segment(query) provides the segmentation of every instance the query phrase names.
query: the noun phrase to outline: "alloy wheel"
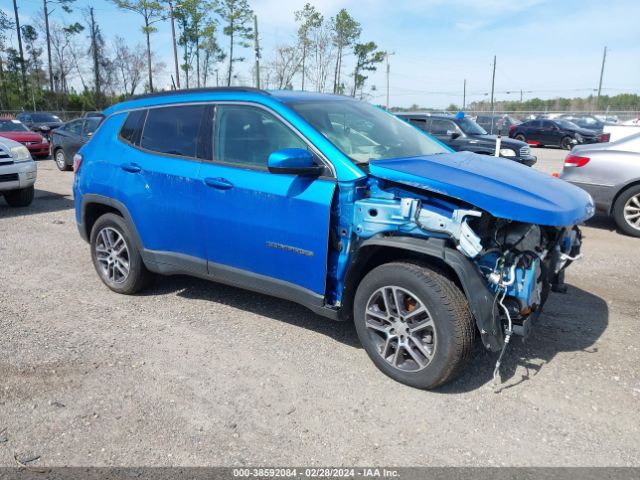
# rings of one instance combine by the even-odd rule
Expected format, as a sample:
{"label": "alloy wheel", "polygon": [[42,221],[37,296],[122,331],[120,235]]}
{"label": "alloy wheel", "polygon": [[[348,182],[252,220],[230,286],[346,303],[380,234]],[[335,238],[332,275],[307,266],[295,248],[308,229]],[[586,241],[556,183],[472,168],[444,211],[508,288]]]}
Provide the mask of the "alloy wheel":
{"label": "alloy wheel", "polygon": [[98,233],[95,244],[95,251],[98,264],[102,274],[108,281],[118,284],[125,282],[128,278],[130,269],[129,252],[126,242],[121,234],[115,229],[111,227],[105,227]]}
{"label": "alloy wheel", "polygon": [[406,372],[417,372],[427,367],[431,361],[436,351],[436,328],[431,316],[424,303],[413,293],[403,288],[395,286],[385,286],[375,291],[367,301],[365,316],[365,324],[369,334],[376,345],[379,354],[393,367]]}
{"label": "alloy wheel", "polygon": [[640,231],[640,194],[630,197],[627,201],[624,207],[624,217],[626,222],[633,228]]}
{"label": "alloy wheel", "polygon": [[66,161],[64,153],[62,150],[57,150],[55,154],[55,161],[57,165],[60,170],[64,170],[66,167]]}

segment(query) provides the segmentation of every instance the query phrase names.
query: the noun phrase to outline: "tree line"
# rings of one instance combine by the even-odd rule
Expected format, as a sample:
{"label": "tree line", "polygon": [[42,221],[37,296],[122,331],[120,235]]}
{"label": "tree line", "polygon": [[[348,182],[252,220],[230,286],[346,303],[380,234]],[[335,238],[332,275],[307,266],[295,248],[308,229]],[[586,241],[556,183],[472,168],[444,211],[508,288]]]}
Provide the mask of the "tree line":
{"label": "tree line", "polygon": [[[22,0],[13,0],[13,18],[0,9],[0,110],[96,110],[136,94],[156,91],[168,86],[159,84],[159,78],[171,78],[170,88],[192,88],[208,86],[250,85],[270,89],[299,89],[342,94],[365,98],[376,86],[366,86],[368,77],[386,57],[374,41],[362,41],[362,26],[345,8],[327,18],[311,2],[292,14],[291,19],[297,26],[296,34],[289,43],[278,44],[264,56],[258,32],[259,21],[248,0],[109,0],[122,12],[136,15],[140,22],[139,41],[132,43],[133,34],[105,39],[102,26],[106,20],[91,6],[80,6],[78,0],[41,0],[42,7],[37,16],[30,18],[31,24],[21,23],[19,6]],[[155,33],[161,28],[171,29],[173,45],[172,65],[167,65],[154,50]],[[249,59],[254,61],[251,66],[239,67]]]}

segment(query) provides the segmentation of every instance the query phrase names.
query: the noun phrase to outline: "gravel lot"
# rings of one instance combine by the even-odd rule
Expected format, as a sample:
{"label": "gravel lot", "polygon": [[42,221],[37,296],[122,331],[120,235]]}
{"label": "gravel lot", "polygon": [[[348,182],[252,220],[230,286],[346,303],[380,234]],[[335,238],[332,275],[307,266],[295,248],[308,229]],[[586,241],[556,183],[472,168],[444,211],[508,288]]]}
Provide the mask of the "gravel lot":
{"label": "gravel lot", "polygon": [[[640,465],[640,345],[638,341],[640,240],[619,235],[609,219],[595,218],[585,228],[585,259],[571,267],[567,275],[569,294],[552,296],[534,334],[524,344],[517,338],[504,359],[502,388],[497,394],[490,386],[495,355],[478,348],[471,367],[458,381],[435,392],[418,391],[394,382],[378,372],[359,345],[353,325],[328,321],[292,303],[186,277],[161,278],[153,288],[136,297],[117,296],[101,284],[91,264],[88,246],[79,238],[74,221],[71,188],[73,173],[57,171],[52,161],[40,161],[35,204],[17,211],[0,199],[0,379],[0,465],[15,465],[14,458],[41,457],[30,465],[374,465]],[[549,172],[560,170],[565,151],[534,148],[540,159],[538,167]]]}

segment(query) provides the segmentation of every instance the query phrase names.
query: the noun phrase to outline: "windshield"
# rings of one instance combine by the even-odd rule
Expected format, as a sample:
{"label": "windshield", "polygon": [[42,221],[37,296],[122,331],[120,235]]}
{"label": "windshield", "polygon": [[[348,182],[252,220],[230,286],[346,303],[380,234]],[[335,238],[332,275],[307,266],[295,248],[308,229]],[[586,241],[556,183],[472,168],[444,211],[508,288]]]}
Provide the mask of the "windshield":
{"label": "windshield", "polygon": [[562,120],[559,119],[554,121],[562,128],[569,129],[579,129],[580,127],[574,123],[570,121],[566,120]]}
{"label": "windshield", "polygon": [[458,125],[465,134],[470,135],[486,135],[488,132],[475,122],[467,117],[464,117],[458,121]]}
{"label": "windshield", "polygon": [[31,113],[32,120],[35,122],[61,122],[61,120],[58,116],[48,113],[33,113],[32,115]]}
{"label": "windshield", "polygon": [[0,120],[0,132],[16,132],[31,131],[27,127],[17,120]]}
{"label": "windshield", "polygon": [[367,103],[353,100],[331,100],[329,101],[299,101],[290,103],[289,106],[322,134],[347,156],[357,163],[367,163],[371,160],[376,160],[448,153],[447,148],[402,120]]}

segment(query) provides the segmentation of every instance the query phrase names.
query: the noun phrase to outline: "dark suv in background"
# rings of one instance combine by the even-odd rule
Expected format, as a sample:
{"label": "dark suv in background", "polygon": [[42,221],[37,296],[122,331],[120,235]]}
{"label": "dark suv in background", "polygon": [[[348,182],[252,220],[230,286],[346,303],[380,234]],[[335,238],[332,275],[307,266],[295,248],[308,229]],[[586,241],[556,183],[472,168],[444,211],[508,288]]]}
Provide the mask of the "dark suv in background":
{"label": "dark suv in background", "polygon": [[550,120],[546,119],[537,119],[525,122],[511,129],[509,133],[510,137],[523,142],[538,146],[553,145],[569,150],[576,144],[593,143],[597,143],[601,141],[600,135],[595,131],[582,128],[567,120],[561,119]]}
{"label": "dark suv in background", "polygon": [[[396,115],[421,130],[435,137],[440,141],[456,151],[467,151],[487,155],[494,155],[496,146],[496,135],[491,135],[474,121],[464,115],[433,115],[423,112],[401,112]],[[500,156],[531,167],[538,159],[531,155],[529,145],[524,142],[510,139],[505,135],[501,141]]]}

